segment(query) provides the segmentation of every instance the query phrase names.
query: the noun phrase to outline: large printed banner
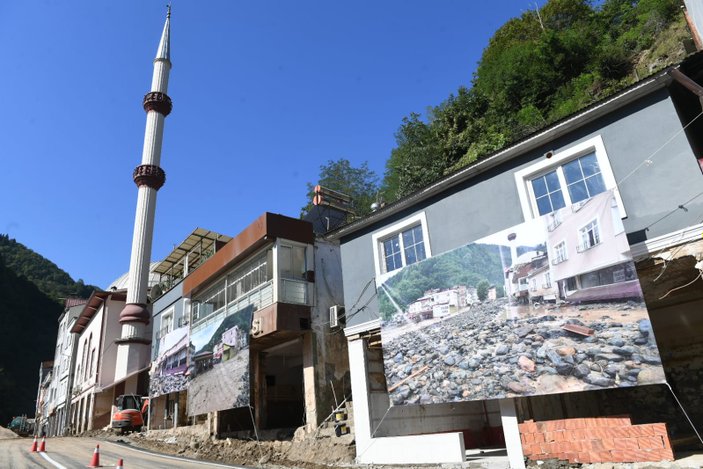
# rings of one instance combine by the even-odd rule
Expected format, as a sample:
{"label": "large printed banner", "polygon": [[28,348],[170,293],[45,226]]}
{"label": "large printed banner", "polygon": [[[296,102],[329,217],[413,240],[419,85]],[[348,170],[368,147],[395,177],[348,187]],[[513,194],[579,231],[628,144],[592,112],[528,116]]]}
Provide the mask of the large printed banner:
{"label": "large printed banner", "polygon": [[157,350],[158,354],[156,358],[152,363],[150,375],[150,396],[155,397],[174,392],[180,392],[186,388],[186,376],[188,355],[189,335],[189,328],[186,326],[174,330],[163,336],[159,341]]}
{"label": "large printed banner", "polygon": [[249,368],[250,364],[249,349],[249,333],[252,321],[253,305],[243,309],[208,319],[203,323],[194,325],[190,338],[191,360],[188,375],[188,414],[192,416],[209,412],[249,406],[250,402]]}
{"label": "large printed banner", "polygon": [[403,268],[381,285],[379,292],[385,374],[392,405],[406,405],[478,400],[646,385],[665,382],[664,372],[614,194],[609,191],[572,206]]}

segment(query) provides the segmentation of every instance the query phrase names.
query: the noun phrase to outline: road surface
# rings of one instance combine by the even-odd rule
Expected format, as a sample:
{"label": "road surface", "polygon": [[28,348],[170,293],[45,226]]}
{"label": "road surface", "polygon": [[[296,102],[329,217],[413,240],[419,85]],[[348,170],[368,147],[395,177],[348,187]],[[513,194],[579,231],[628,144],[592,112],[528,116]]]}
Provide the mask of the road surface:
{"label": "road surface", "polygon": [[160,455],[116,443],[88,438],[46,438],[46,453],[34,453],[30,452],[33,439],[22,438],[0,440],[0,468],[25,469],[43,468],[48,469],[65,469],[84,468],[90,464],[96,445],[100,444],[100,467],[115,467],[119,458],[123,459],[123,469],[161,469],[182,468],[186,469],[229,468],[245,469],[244,466],[237,466],[189,460],[172,456]]}

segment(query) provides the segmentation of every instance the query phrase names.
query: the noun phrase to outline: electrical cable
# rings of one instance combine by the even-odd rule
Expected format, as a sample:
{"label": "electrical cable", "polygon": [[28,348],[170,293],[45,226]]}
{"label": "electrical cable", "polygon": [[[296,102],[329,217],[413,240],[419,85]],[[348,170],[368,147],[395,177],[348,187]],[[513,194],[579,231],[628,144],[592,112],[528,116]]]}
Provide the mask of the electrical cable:
{"label": "electrical cable", "polygon": [[667,140],[658,148],[633,169],[632,171],[618,181],[617,184],[618,186],[624,182],[636,172],[644,165],[648,166],[653,164],[653,160],[654,156],[658,153],[679,135],[684,132],[687,128],[703,115],[703,111],[702,111],[697,115],[690,121]]}

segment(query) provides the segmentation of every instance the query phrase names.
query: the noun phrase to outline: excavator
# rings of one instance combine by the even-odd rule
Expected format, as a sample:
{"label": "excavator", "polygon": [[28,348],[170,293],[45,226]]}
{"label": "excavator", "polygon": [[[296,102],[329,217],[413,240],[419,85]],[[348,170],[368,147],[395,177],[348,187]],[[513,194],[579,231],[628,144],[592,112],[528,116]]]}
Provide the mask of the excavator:
{"label": "excavator", "polygon": [[116,400],[117,411],[113,414],[111,427],[115,430],[119,430],[123,434],[129,431],[140,431],[146,420],[148,412],[149,402],[148,397],[144,397],[132,394],[120,395]]}

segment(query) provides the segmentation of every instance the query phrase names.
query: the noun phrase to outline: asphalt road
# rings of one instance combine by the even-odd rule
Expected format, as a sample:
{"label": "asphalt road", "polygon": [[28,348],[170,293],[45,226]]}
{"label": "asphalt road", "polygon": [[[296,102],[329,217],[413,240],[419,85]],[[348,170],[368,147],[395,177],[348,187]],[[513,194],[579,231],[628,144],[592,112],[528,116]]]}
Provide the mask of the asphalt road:
{"label": "asphalt road", "polygon": [[46,438],[46,453],[31,453],[32,439],[22,438],[0,440],[0,469],[32,469],[36,468],[57,469],[65,469],[84,468],[90,464],[96,445],[100,444],[100,467],[116,467],[119,458],[123,458],[123,469],[168,469],[175,468],[194,469],[217,468],[232,468],[245,469],[244,466],[236,466],[189,460],[170,456],[156,454],[114,443],[87,438]]}

